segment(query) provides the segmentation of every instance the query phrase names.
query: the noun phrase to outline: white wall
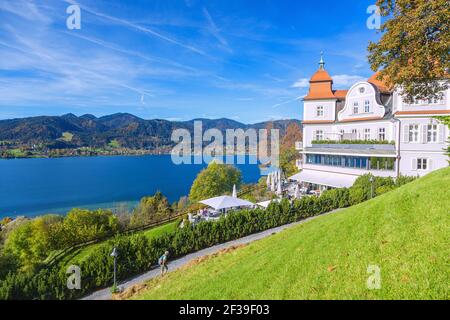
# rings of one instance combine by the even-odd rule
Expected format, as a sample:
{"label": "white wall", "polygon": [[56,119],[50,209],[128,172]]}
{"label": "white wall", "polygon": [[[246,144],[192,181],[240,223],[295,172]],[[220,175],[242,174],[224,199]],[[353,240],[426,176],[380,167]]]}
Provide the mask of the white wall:
{"label": "white wall", "polygon": [[[329,100],[322,100],[308,101],[304,101],[304,121],[334,121],[336,118],[335,112],[336,110],[336,99],[331,99]],[[320,117],[317,116],[317,106],[324,106],[324,116]]]}
{"label": "white wall", "polygon": [[[359,82],[352,87],[347,94],[345,105],[344,109],[338,113],[338,121],[353,120],[351,119],[360,118],[375,117],[382,118],[385,114],[386,111],[384,106],[379,103],[377,98],[378,92],[373,85],[367,82]],[[370,102],[370,108],[369,112],[365,112],[365,102],[366,100]],[[354,104],[356,101],[358,104],[358,113],[354,113]],[[359,91],[363,89],[363,92]]]}
{"label": "white wall", "polygon": [[404,102],[400,94],[400,90],[396,89],[393,94],[393,109],[394,113],[398,111],[422,111],[427,110],[425,111],[436,110],[450,110],[450,89],[446,90],[441,101],[437,101],[436,104],[434,100],[431,104],[427,102],[422,103],[418,104],[408,104]]}
{"label": "white wall", "polygon": [[[432,171],[448,166],[448,158],[445,154],[444,149],[448,148],[446,142],[449,135],[449,131],[447,127],[431,117],[404,117],[400,119],[401,123],[400,148],[401,159],[400,162],[400,170],[401,174],[414,176],[418,175],[422,176]],[[427,124],[438,124],[438,143],[428,143],[426,140],[427,131],[426,130]],[[407,127],[408,128],[410,124],[419,124],[419,143],[411,143],[407,141],[408,135]],[[426,171],[419,171],[413,168],[413,161],[418,158],[422,158],[431,159],[431,165],[429,165]]]}

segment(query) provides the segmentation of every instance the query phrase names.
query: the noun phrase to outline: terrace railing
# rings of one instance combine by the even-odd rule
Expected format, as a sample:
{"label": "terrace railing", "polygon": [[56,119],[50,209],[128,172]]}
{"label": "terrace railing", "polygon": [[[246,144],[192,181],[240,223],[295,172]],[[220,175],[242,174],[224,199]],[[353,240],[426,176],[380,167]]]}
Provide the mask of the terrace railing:
{"label": "terrace railing", "polygon": [[80,249],[90,245],[102,242],[112,238],[117,235],[129,235],[138,232],[144,231],[175,221],[187,214],[184,213],[171,216],[167,218],[156,221],[149,224],[127,229],[100,237],[91,239],[86,241],[75,244],[63,249],[46,261],[46,265],[50,266],[54,264],[64,257],[78,249]]}

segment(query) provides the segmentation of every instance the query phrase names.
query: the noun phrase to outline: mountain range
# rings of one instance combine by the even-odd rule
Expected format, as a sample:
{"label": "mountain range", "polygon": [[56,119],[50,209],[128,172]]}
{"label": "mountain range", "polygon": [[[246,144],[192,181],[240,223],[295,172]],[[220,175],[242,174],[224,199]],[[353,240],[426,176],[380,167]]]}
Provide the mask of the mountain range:
{"label": "mountain range", "polygon": [[31,146],[36,145],[44,146],[51,149],[57,149],[88,147],[101,148],[112,144],[125,148],[155,150],[174,145],[171,139],[172,131],[176,129],[188,129],[193,135],[194,121],[202,120],[203,131],[213,128],[217,128],[224,133],[226,129],[242,129],[246,130],[250,128],[259,129],[265,128],[269,125],[280,130],[280,136],[284,135],[288,126],[292,123],[301,124],[300,120],[280,120],[264,122],[253,124],[244,124],[227,118],[215,119],[195,119],[188,121],[173,121],[157,119],[151,120],[146,120],[127,113],[119,113],[100,117],[88,114],[80,116],[72,114],[67,114],[60,116],[43,116],[4,120],[0,120],[0,142],[7,142],[13,145]]}

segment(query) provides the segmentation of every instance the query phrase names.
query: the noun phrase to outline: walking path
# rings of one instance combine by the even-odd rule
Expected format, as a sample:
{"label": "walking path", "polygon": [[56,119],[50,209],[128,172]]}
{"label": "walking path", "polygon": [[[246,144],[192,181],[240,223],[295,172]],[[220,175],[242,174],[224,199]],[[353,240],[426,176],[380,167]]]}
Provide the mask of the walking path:
{"label": "walking path", "polygon": [[[168,267],[169,265],[170,272],[174,271],[185,265],[195,259],[213,254],[224,249],[239,245],[247,244],[267,237],[291,227],[297,225],[302,224],[308,221],[339,211],[338,209],[334,211],[317,216],[308,218],[294,223],[270,229],[238,239],[232,241],[217,245],[192,253],[185,256],[169,262]],[[125,290],[137,284],[143,283],[160,275],[160,268],[155,268],[143,274],[128,280],[119,284],[119,286]],[[82,299],[84,300],[109,300],[112,298],[110,288],[106,288],[95,292]]]}

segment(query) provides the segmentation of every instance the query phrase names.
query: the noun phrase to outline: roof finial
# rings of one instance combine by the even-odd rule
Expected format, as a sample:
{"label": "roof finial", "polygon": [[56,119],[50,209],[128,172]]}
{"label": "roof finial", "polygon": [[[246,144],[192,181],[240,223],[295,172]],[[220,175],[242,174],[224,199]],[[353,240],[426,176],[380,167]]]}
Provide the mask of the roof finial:
{"label": "roof finial", "polygon": [[324,53],[325,52],[321,51],[321,58],[319,62],[319,68],[320,70],[324,70],[324,67],[325,63],[323,59],[323,55]]}

